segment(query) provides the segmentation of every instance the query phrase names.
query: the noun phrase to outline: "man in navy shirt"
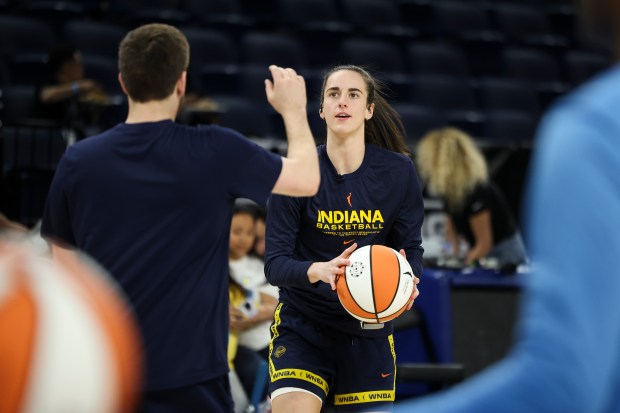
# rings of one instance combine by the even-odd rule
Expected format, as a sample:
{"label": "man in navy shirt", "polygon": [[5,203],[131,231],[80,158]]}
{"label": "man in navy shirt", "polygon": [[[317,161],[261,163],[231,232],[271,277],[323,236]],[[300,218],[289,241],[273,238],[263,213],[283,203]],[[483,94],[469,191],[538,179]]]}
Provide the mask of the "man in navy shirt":
{"label": "man in navy shirt", "polygon": [[113,274],[131,302],[140,324],[145,347],[147,372],[142,412],[220,412],[233,410],[227,377],[228,297],[228,240],[232,205],[237,196],[263,203],[271,192],[296,196],[310,196],[316,192],[320,181],[317,154],[307,120],[304,80],[292,70],[271,66],[272,80],[265,80],[267,99],[283,118],[289,143],[288,158],[281,158],[263,149],[232,130],[214,126],[192,127],[176,124],[174,120],[185,92],[189,52],[188,42],[179,30],[164,24],[149,24],[129,32],[119,46],[119,82],[129,99],[129,111],[126,122],[70,147],[60,162],[49,193],[43,219],[42,234],[52,241],[53,254],[71,254],[75,248],[86,252]]}

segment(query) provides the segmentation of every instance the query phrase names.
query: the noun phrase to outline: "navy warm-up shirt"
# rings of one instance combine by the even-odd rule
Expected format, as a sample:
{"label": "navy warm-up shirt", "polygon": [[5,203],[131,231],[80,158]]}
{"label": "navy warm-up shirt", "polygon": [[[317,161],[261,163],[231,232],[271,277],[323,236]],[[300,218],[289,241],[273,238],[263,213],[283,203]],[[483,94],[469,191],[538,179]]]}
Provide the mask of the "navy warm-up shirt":
{"label": "navy warm-up shirt", "polygon": [[197,128],[180,125],[170,121],[139,124],[121,124],[108,131],[80,142],[68,148],[57,169],[48,197],[43,219],[42,232],[44,236],[78,248],[93,257],[118,280],[135,310],[146,346],[148,390],[178,387],[203,381],[227,373],[227,341],[229,332],[228,275],[229,228],[234,198],[243,197],[265,202],[281,171],[282,160],[232,130],[214,126]]}
{"label": "navy warm-up shirt", "polygon": [[307,271],[312,262],[323,262],[332,260],[355,241],[359,247],[372,244],[386,245],[397,250],[404,249],[415,275],[420,278],[422,271],[421,227],[424,213],[423,202],[418,178],[412,161],[406,156],[367,144],[363,163],[354,173],[343,175],[338,175],[323,145],[318,148],[321,172],[321,184],[317,194],[310,198],[296,198],[272,195],[269,202],[266,235],[265,272],[270,283],[280,287],[280,300],[295,308],[311,319],[354,334],[370,336],[388,335],[393,331],[390,322],[382,330],[361,330],[359,322],[346,312],[328,283],[320,282],[312,284],[308,281]]}

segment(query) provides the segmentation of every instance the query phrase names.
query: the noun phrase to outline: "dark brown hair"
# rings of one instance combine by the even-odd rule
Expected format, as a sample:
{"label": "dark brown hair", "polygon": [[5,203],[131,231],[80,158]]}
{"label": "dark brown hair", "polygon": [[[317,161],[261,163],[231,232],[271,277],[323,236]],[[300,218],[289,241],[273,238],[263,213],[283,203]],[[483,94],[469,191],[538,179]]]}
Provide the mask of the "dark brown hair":
{"label": "dark brown hair", "polygon": [[365,128],[365,142],[399,153],[411,156],[411,152],[406,143],[406,134],[399,114],[389,104],[385,99],[383,91],[384,87],[382,83],[371,75],[368,71],[361,67],[353,65],[339,65],[331,69],[324,75],[320,98],[320,109],[322,112],[324,101],[324,96],[327,79],[334,73],[342,70],[351,71],[360,74],[366,85],[367,89],[367,106],[368,108],[373,102],[375,106],[372,118],[366,121]]}
{"label": "dark brown hair", "polygon": [[147,24],[129,32],[121,42],[119,48],[119,69],[125,86],[130,97],[137,102],[147,102],[153,100],[163,100],[172,93],[177,82],[183,72],[187,70],[189,63],[189,46],[186,38],[177,28],[164,24]]}

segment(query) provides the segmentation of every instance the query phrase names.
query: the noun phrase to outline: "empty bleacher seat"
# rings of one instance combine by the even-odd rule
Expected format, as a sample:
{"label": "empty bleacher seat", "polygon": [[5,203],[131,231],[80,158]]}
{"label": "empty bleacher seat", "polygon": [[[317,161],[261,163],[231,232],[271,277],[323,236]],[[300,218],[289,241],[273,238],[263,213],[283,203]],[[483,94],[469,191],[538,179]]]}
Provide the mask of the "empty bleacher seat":
{"label": "empty bleacher seat", "polygon": [[504,72],[507,76],[527,82],[538,91],[543,108],[545,108],[554,100],[568,90],[567,85],[562,76],[558,61],[554,55],[547,51],[539,49],[510,47],[505,49],[502,53],[502,63],[504,68]]}
{"label": "empty bleacher seat", "polygon": [[47,76],[47,67],[48,55],[43,53],[19,53],[10,58],[9,69],[11,83],[15,85],[33,85],[38,83]]}
{"label": "empty bleacher seat", "polygon": [[244,13],[238,0],[211,0],[207,1],[201,0],[185,0],[185,9],[192,18],[212,30],[223,30],[232,34],[238,34],[250,30],[254,27],[255,22],[252,16]]}
{"label": "empty bleacher seat", "polygon": [[434,129],[442,127],[446,125],[446,121],[441,114],[435,110],[417,105],[402,103],[393,104],[394,109],[399,113],[407,136],[407,143],[412,147],[428,132]]}
{"label": "empty bleacher seat", "polygon": [[409,66],[413,74],[432,74],[437,75],[460,76],[466,77],[470,74],[467,60],[463,52],[460,48],[451,45],[439,43],[426,43],[412,42],[407,49],[409,62]]}
{"label": "empty bleacher seat", "polygon": [[461,128],[473,136],[480,136],[482,130],[481,126],[484,121],[484,116],[477,107],[474,92],[469,82],[465,81],[460,78],[454,78],[445,76],[419,75],[412,78],[411,101],[416,104],[440,112],[445,118],[448,124]]}
{"label": "empty bleacher seat", "polygon": [[118,48],[120,43],[127,31],[121,26],[111,23],[82,20],[75,20],[67,23],[64,28],[63,33],[63,37],[66,43],[73,45],[84,54],[93,55],[100,55],[108,58],[117,59],[118,55]]}
{"label": "empty bleacher seat", "polygon": [[291,67],[300,70],[306,66],[304,51],[302,45],[294,38],[281,34],[253,32],[245,34],[242,38],[241,43],[243,64],[248,65],[260,66],[266,68],[271,64],[273,64],[284,67]]}
{"label": "empty bleacher seat", "polygon": [[568,45],[568,40],[559,34],[553,33],[546,15],[540,10],[531,6],[519,4],[505,4],[496,6],[493,9],[496,16],[499,28],[502,32],[506,33],[510,40],[528,46],[541,46],[559,48],[566,48]]}
{"label": "empty bleacher seat", "polygon": [[[338,48],[342,39],[348,36],[352,31],[352,25],[341,18],[336,3],[332,0],[278,0],[276,23],[278,27],[294,34],[303,45],[307,59],[307,64],[314,67],[324,67],[333,65],[338,59]],[[332,47],[324,47],[327,42]]]}
{"label": "empty bleacher seat", "polygon": [[204,94],[214,94],[227,92],[235,89],[237,84],[239,65],[239,58],[238,48],[230,35],[221,31],[204,29],[195,27],[185,27],[180,28],[187,38],[191,49],[190,64],[188,71],[188,90]]}
{"label": "empty bleacher seat", "polygon": [[495,78],[482,78],[478,84],[478,88],[482,109],[487,110],[511,110],[525,112],[536,116],[540,115],[541,107],[537,92],[526,82],[517,79]]}
{"label": "empty bleacher seat", "polygon": [[575,50],[567,51],[564,57],[564,61],[568,82],[572,85],[578,85],[583,83],[595,75],[610,67],[611,63],[611,59],[601,54]]}
{"label": "empty bleacher seat", "polygon": [[506,144],[522,144],[532,142],[536,131],[536,119],[530,114],[518,111],[500,110],[496,110],[487,112],[484,132],[481,136],[492,143],[503,145]]}
{"label": "empty bleacher seat", "polygon": [[353,24],[357,32],[390,38],[390,40],[399,40],[408,41],[417,35],[417,32],[411,27],[404,25],[401,20],[397,5],[393,2],[381,0],[342,0],[343,14],[345,19]]}
{"label": "empty bleacher seat", "polygon": [[2,109],[1,118],[2,124],[15,124],[31,122],[35,115],[36,95],[35,97],[36,89],[34,85],[12,85],[2,88],[0,98],[2,104]]}
{"label": "empty bleacher seat", "polygon": [[9,57],[19,53],[36,53],[47,54],[52,48],[55,42],[56,37],[50,25],[32,18],[8,15],[0,15],[0,56]]}
{"label": "empty bleacher seat", "polygon": [[477,75],[497,75],[501,69],[498,63],[499,53],[506,43],[506,38],[505,34],[495,29],[491,22],[487,9],[479,4],[451,1],[431,2],[431,22],[428,30],[431,35],[440,39],[450,39],[462,48],[467,57],[472,74]]}

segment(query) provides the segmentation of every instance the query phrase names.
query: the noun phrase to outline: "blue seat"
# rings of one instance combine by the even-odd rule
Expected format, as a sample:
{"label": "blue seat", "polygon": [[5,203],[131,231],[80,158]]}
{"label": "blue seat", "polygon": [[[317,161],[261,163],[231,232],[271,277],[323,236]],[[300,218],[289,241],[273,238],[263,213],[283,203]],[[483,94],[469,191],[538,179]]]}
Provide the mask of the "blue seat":
{"label": "blue seat", "polygon": [[0,58],[0,89],[4,86],[10,84],[10,74],[7,61],[1,57]]}
{"label": "blue seat", "polygon": [[194,19],[198,21],[203,25],[213,30],[223,30],[232,34],[240,34],[253,28],[255,24],[255,20],[251,15],[244,13],[238,0],[211,0],[207,1],[201,0],[185,0],[184,7]]}
{"label": "blue seat", "polygon": [[504,50],[502,58],[505,74],[511,77],[535,83],[557,83],[562,82],[562,77],[557,59],[550,53],[539,49],[529,48],[509,47]]}
{"label": "blue seat", "polygon": [[469,82],[462,79],[444,76],[422,75],[414,76],[412,81],[411,100],[415,104],[438,111],[445,117],[448,124],[461,128],[473,136],[479,136],[482,131],[482,125],[484,121],[484,114],[481,113],[477,105],[473,89]]}
{"label": "blue seat", "polygon": [[486,112],[485,132],[481,135],[492,143],[501,144],[519,144],[530,143],[534,138],[536,131],[536,119],[530,114],[518,111],[500,110]]}
{"label": "blue seat", "polygon": [[611,66],[611,60],[604,55],[596,53],[574,50],[566,52],[564,56],[564,60],[568,82],[572,85],[575,86],[583,83],[595,75],[603,71]]}
{"label": "blue seat", "polygon": [[30,226],[34,225],[42,216],[46,197],[55,169],[66,147],[63,131],[57,127],[14,125],[9,126],[3,125],[0,129],[0,163],[1,167],[0,176],[2,183],[0,187],[0,202],[5,213],[23,224]]}
{"label": "blue seat", "polygon": [[553,32],[546,15],[536,7],[522,4],[505,4],[492,7],[493,11],[496,16],[496,20],[501,31],[507,34],[511,41],[522,44],[526,46],[541,46],[553,48],[565,48],[569,45],[566,38]]}
{"label": "blue seat", "polygon": [[568,87],[562,76],[558,60],[551,52],[540,49],[511,47],[505,49],[502,54],[502,62],[505,75],[517,79],[527,82],[538,91],[543,108],[546,107],[554,100],[568,91]]}
{"label": "blue seat", "polygon": [[218,99],[222,108],[222,112],[219,116],[219,124],[226,127],[232,128],[245,135],[251,137],[267,138],[272,136],[272,129],[270,119],[272,115],[270,109],[263,105],[258,104],[247,99],[230,97]]}
{"label": "blue seat", "polygon": [[47,54],[52,48],[55,42],[56,36],[50,25],[40,21],[26,17],[7,15],[0,15],[0,56],[7,57],[20,53],[34,53]]}
{"label": "blue seat", "polygon": [[431,2],[431,17],[427,26],[427,30],[430,36],[442,39],[449,39],[455,42],[465,51],[472,74],[477,76],[486,75],[497,75],[501,69],[498,63],[499,59],[499,53],[506,44],[506,38],[505,34],[495,29],[485,8],[464,2],[451,1]]}
{"label": "blue seat", "polygon": [[408,144],[413,148],[420,139],[428,132],[434,129],[445,126],[446,121],[440,113],[432,109],[416,105],[401,103],[392,105],[400,116],[405,130]]}
{"label": "blue seat", "polygon": [[3,88],[1,92],[2,112],[1,119],[3,124],[18,124],[28,122],[34,118],[35,114],[36,96],[35,97],[36,89],[34,85],[11,85]]}
{"label": "blue seat", "polygon": [[100,55],[108,58],[117,59],[119,45],[127,31],[121,26],[115,24],[102,22],[82,20],[74,20],[69,22],[64,27],[63,36],[66,42],[73,45],[84,54],[93,55]]}
{"label": "blue seat", "polygon": [[382,0],[342,0],[343,17],[348,21],[352,23],[356,31],[370,35],[383,37],[387,40],[397,40],[408,41],[417,36],[417,31],[410,27],[403,24],[396,3]]}
{"label": "blue seat", "polygon": [[19,53],[10,58],[9,69],[9,74],[12,85],[34,85],[40,82],[42,78],[44,78],[47,72],[47,67],[48,55],[43,53]]}
{"label": "blue seat", "polygon": [[256,66],[267,68],[270,64],[274,64],[284,67],[291,67],[299,71],[307,65],[303,48],[299,41],[289,36],[277,34],[267,33],[251,32],[243,36],[241,40],[242,56],[242,60],[245,65]]}
{"label": "blue seat", "polygon": [[517,79],[495,78],[484,78],[480,80],[478,89],[479,91],[481,106],[484,110],[511,110],[524,112],[537,116],[541,113],[541,106],[537,92],[527,83]]}
{"label": "blue seat", "polygon": [[210,30],[193,27],[180,28],[187,38],[191,49],[190,66],[188,70],[188,91],[209,95],[228,92],[236,89],[238,80],[239,62],[238,48],[230,35],[222,31]]}
{"label": "blue seat", "polygon": [[2,154],[2,173],[5,174],[14,171],[21,170],[54,171],[66,147],[66,143],[61,129],[57,127],[44,126],[11,125],[2,127],[0,131]]}
{"label": "blue seat", "polygon": [[409,66],[413,74],[427,74],[468,77],[470,74],[469,68],[466,56],[461,49],[448,44],[436,43],[428,43],[412,42],[408,47],[407,52]]}
{"label": "blue seat", "polygon": [[347,64],[353,64],[366,67],[374,71],[386,73],[401,73],[405,72],[405,65],[402,53],[399,47],[385,41],[360,38],[348,38],[343,41],[340,50],[341,62]]}
{"label": "blue seat", "polygon": [[[336,3],[332,0],[277,0],[277,9],[276,25],[284,30],[294,33],[303,45],[307,59],[306,63],[310,66],[317,67],[325,67],[333,65],[338,59],[338,49],[341,39],[349,36],[352,31],[352,25],[341,18]],[[333,47],[324,47],[327,42]]]}

